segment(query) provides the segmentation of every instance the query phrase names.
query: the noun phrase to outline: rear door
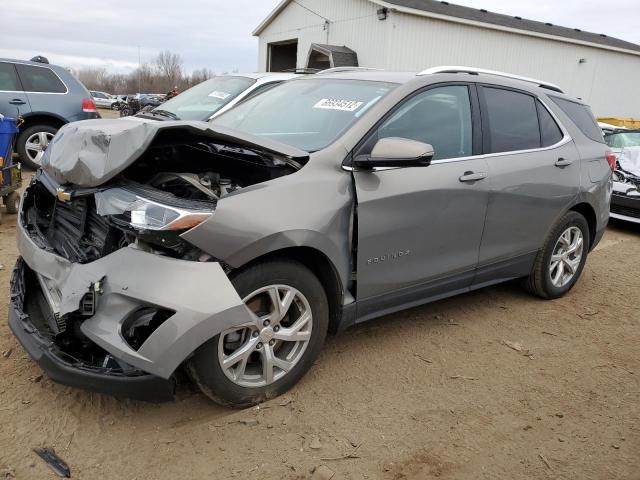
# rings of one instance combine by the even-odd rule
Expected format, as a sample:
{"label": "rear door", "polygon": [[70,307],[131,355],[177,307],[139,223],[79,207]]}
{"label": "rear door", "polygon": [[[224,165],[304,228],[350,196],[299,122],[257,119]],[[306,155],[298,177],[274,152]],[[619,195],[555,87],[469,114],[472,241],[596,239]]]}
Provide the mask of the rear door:
{"label": "rear door", "polygon": [[30,107],[27,96],[23,90],[18,77],[14,64],[7,62],[0,62],[0,114],[10,117],[15,118],[30,111]]}
{"label": "rear door", "polygon": [[485,159],[473,155],[480,152],[477,95],[471,85],[457,83],[430,87],[417,93],[399,105],[364,142],[353,154],[368,154],[378,139],[388,137],[408,138],[432,144],[435,154],[430,166],[392,169],[354,171],[357,200],[357,282],[358,316],[363,319],[385,310],[420,303],[441,294],[468,288],[472,281],[477,262],[488,199],[486,175],[488,169]]}
{"label": "rear door", "polygon": [[580,165],[578,152],[568,133],[541,100],[527,92],[494,86],[478,86],[482,116],[484,152],[488,163],[489,183],[491,190],[484,233],[480,250],[478,275],[474,283],[481,284],[529,274],[536,254],[553,224],[578,195],[580,182]]}
{"label": "rear door", "polygon": [[[62,104],[61,99],[68,91],[67,87],[54,71],[50,67],[23,64],[17,63],[16,69],[21,82],[30,104],[32,112],[54,112],[63,117],[67,117]],[[72,112],[77,113],[77,107],[75,104]]]}

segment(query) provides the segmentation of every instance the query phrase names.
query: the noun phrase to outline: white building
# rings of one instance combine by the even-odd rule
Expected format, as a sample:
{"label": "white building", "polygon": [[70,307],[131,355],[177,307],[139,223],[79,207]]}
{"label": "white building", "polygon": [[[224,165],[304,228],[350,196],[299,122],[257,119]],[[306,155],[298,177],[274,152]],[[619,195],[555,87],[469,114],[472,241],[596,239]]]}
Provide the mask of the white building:
{"label": "white building", "polygon": [[543,79],[561,86],[566,93],[581,98],[590,103],[596,116],[640,117],[640,96],[637,90],[640,78],[640,45],[600,34],[495,13],[432,0],[283,0],[253,33],[259,37],[259,71],[273,71],[311,66],[322,67],[357,64],[361,66],[404,71],[419,71],[431,66],[444,65],[460,65],[487,68]]}

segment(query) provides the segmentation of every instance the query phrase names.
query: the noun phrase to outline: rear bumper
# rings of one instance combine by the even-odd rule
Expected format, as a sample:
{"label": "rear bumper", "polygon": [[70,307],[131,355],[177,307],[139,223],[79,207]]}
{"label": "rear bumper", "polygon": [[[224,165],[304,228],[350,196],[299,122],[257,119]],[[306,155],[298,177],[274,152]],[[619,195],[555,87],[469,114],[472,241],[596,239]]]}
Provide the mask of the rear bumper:
{"label": "rear bumper", "polygon": [[62,351],[49,339],[38,331],[32,322],[30,316],[25,310],[25,272],[28,268],[20,257],[16,264],[11,281],[11,301],[9,305],[8,320],[10,329],[28,354],[53,381],[65,385],[82,388],[91,391],[140,400],[158,402],[174,399],[175,383],[173,377],[166,379],[141,372],[134,375],[126,375],[110,373],[105,369],[93,367],[69,356]]}

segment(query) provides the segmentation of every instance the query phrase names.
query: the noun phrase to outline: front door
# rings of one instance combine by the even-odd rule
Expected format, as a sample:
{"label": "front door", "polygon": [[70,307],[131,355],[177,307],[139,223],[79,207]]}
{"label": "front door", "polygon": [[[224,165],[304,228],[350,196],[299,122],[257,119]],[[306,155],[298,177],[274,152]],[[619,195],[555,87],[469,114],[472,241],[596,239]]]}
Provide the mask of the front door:
{"label": "front door", "polygon": [[477,99],[474,88],[464,83],[431,87],[416,94],[398,106],[354,154],[367,154],[379,138],[394,137],[407,138],[431,144],[435,150],[431,166],[419,167],[354,171],[357,200],[357,284],[358,316],[362,321],[380,311],[389,311],[426,301],[437,296],[467,289],[471,284],[477,263],[488,199],[486,176],[488,169],[485,159],[473,155],[479,148],[477,134],[474,138]]}
{"label": "front door", "polygon": [[15,118],[22,114],[28,113],[30,109],[27,97],[23,90],[17,75],[14,64],[6,62],[0,62],[0,114],[8,117]]}

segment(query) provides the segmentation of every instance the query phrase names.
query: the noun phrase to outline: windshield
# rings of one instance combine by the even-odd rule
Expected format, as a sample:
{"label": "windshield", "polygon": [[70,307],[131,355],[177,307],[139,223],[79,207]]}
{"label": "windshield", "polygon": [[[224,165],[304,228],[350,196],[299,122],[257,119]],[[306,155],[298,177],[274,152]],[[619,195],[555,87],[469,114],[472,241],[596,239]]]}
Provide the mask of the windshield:
{"label": "windshield", "polygon": [[629,147],[640,146],[640,132],[620,132],[605,136],[605,141],[607,145],[613,148],[622,148]]}
{"label": "windshield", "polygon": [[183,120],[207,120],[211,115],[230,102],[257,81],[246,77],[220,76],[203,82],[191,88],[162,104],[160,108],[173,114]]}
{"label": "windshield", "polygon": [[296,147],[309,152],[317,151],[329,145],[373,105],[396,86],[396,84],[371,81],[329,79],[310,79],[289,81],[245,102],[216,118],[213,123],[247,133],[267,137]]}

